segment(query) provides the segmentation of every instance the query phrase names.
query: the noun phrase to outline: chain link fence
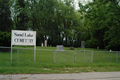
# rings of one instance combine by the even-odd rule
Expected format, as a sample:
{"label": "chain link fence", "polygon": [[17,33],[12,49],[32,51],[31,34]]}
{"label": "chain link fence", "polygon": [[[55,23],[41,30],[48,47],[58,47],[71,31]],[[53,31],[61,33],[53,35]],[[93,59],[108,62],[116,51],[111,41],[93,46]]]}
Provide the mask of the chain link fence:
{"label": "chain link fence", "polygon": [[55,51],[54,54],[54,63],[74,63],[74,51],[70,51],[66,50],[64,51]]}
{"label": "chain link fence", "polygon": [[75,62],[93,62],[93,51],[85,50],[76,50],[75,53]]}
{"label": "chain link fence", "polygon": [[[120,62],[120,52],[118,51],[98,51],[82,50],[68,50],[60,51],[45,49],[36,49],[36,53],[34,56],[34,49],[32,48],[21,48],[13,47],[12,50],[13,50],[12,57],[12,61],[17,62],[34,62],[34,58],[35,58],[35,62],[48,63],[79,63],[94,62]],[[11,47],[0,47],[0,62],[9,61],[11,60]]]}

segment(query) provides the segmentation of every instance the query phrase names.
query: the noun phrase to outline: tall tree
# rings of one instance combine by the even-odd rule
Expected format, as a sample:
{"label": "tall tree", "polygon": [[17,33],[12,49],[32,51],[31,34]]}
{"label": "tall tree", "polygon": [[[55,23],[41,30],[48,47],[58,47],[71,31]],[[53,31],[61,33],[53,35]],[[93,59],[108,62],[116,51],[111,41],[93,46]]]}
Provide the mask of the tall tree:
{"label": "tall tree", "polygon": [[57,15],[58,19],[57,20],[59,25],[58,28],[60,32],[61,38],[62,41],[60,42],[66,46],[72,46],[73,44],[74,39],[75,41],[74,35],[74,31],[76,30],[72,28],[75,26],[76,26],[77,18],[76,17],[76,13],[74,7],[74,1],[72,0],[63,0],[65,1],[59,0],[60,1],[59,4],[60,4],[57,9]]}
{"label": "tall tree", "polygon": [[12,28],[13,22],[12,24],[11,14],[9,2],[9,0],[0,0],[0,43],[1,41],[0,46],[10,46],[10,40],[11,34],[10,36],[11,32],[10,34]]}
{"label": "tall tree", "polygon": [[5,32],[6,31],[10,32],[12,27],[12,23],[11,14],[9,3],[9,0],[0,0],[0,31],[1,31]]}
{"label": "tall tree", "polygon": [[[37,32],[37,39],[40,43],[39,44],[42,42],[43,44],[44,40],[45,40],[49,37],[50,39],[50,36],[54,26],[55,26],[54,21],[54,19],[55,15],[54,17],[56,7],[57,5],[57,1],[55,0],[38,0],[40,1],[32,0],[27,0],[26,3],[27,5],[25,9],[26,9],[28,17],[29,17],[29,21],[28,25],[29,23],[29,28],[33,30],[36,30]],[[54,35],[54,32],[53,33]]]}
{"label": "tall tree", "polygon": [[15,20],[16,21],[15,24],[16,28],[15,26],[15,29],[22,30],[27,30],[28,28],[28,17],[26,12],[25,11],[25,0],[16,0],[16,2],[15,2],[17,9],[16,7],[17,11],[16,9],[17,13],[17,17],[16,15]]}

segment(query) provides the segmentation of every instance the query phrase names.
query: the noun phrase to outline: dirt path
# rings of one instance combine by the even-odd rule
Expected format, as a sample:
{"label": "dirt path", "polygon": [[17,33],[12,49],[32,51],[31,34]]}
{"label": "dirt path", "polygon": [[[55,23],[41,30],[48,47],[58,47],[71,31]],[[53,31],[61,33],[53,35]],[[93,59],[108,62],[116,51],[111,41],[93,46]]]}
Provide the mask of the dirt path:
{"label": "dirt path", "polygon": [[120,72],[90,72],[88,73],[76,73],[62,74],[25,74],[23,75],[24,74],[12,75],[0,75],[0,80],[120,80]]}

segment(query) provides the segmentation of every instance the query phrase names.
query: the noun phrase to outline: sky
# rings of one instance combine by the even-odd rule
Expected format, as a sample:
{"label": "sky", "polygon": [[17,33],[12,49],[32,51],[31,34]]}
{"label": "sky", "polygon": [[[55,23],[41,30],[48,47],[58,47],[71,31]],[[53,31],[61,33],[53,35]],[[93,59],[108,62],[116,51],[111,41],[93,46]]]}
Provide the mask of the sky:
{"label": "sky", "polygon": [[75,9],[78,10],[79,9],[78,4],[78,0],[75,0]]}
{"label": "sky", "polygon": [[88,1],[92,1],[93,0],[75,0],[75,9],[78,10],[79,8],[78,3],[79,1],[84,4],[82,5],[85,5]]}

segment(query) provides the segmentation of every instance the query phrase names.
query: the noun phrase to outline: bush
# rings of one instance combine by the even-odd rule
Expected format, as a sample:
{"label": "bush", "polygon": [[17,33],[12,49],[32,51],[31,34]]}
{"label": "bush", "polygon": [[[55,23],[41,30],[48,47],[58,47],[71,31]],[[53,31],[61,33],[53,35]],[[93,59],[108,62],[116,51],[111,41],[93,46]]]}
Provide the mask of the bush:
{"label": "bush", "polygon": [[4,32],[0,31],[0,46],[7,46],[7,47],[11,46],[11,33],[6,31],[7,32]]}
{"label": "bush", "polygon": [[86,41],[85,44],[86,47],[93,48],[95,48],[100,45],[98,45],[99,43],[99,41],[97,39],[93,38],[91,38],[91,39]]}

